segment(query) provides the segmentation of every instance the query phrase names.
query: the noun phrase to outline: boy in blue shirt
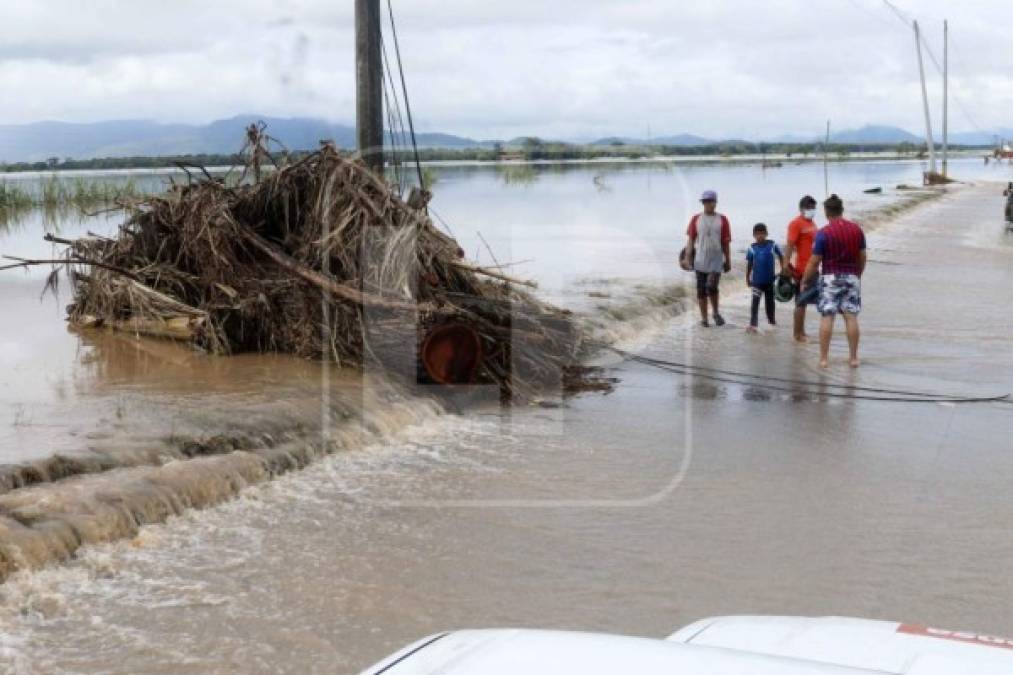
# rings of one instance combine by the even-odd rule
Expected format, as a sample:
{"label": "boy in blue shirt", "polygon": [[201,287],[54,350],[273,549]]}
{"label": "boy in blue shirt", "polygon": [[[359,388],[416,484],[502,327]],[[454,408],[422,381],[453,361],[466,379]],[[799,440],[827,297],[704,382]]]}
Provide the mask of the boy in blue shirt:
{"label": "boy in blue shirt", "polygon": [[765,223],[758,223],[753,227],[754,241],[747,253],[747,284],[752,290],[751,320],[747,332],[757,333],[759,306],[761,297],[765,299],[765,307],[768,320],[771,325],[776,325],[774,289],[775,273],[775,256],[780,264],[781,274],[785,272],[784,260],[781,248],[772,240],[768,239],[768,231]]}

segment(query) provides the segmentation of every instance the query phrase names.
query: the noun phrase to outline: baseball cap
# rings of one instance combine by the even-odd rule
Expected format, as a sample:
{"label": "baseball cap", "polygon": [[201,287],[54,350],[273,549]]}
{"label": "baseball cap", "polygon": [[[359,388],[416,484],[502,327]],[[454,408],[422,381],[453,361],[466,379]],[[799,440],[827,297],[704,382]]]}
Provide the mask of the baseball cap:
{"label": "baseball cap", "polygon": [[717,192],[712,190],[705,190],[701,196],[700,201],[717,201],[718,197]]}

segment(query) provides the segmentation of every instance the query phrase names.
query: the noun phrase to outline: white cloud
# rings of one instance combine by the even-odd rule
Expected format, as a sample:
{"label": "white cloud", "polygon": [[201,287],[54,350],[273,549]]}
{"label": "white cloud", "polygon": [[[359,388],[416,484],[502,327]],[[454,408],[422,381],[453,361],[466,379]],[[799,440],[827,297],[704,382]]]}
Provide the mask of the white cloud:
{"label": "white cloud", "polygon": [[[516,0],[501,2],[394,0],[415,113],[420,127],[486,138],[533,134],[570,137],[610,134],[678,133],[754,138],[785,133],[817,133],[828,117],[840,128],[874,122],[921,128],[921,112],[912,35],[880,0],[770,0],[766,2],[643,0]],[[6,94],[0,122],[15,123],[47,119],[79,121],[132,118],[201,122],[246,111],[277,115],[311,115],[349,122],[354,112],[352,0],[91,0],[0,0],[6,36],[0,51],[0,87]],[[1013,108],[1013,51],[1007,48],[1013,3],[981,0],[962,3],[958,11],[946,0],[895,0],[904,11],[921,19],[934,51],[941,56],[941,19],[951,11],[953,89],[980,126],[1009,126],[1007,111]],[[941,79],[928,61],[931,93],[938,102]],[[959,106],[953,106],[954,128],[972,128]]]}

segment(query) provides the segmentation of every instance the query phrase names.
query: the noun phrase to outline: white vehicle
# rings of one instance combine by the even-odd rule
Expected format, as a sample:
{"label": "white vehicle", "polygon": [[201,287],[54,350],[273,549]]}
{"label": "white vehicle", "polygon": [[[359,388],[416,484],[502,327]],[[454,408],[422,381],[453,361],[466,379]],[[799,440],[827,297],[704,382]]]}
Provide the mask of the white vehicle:
{"label": "white vehicle", "polygon": [[837,618],[756,617],[723,617],[696,622],[663,640],[608,635],[528,630],[471,630],[440,634],[421,640],[364,671],[362,675],[568,675],[664,674],[751,675],[1013,675],[1013,639],[872,620]]}

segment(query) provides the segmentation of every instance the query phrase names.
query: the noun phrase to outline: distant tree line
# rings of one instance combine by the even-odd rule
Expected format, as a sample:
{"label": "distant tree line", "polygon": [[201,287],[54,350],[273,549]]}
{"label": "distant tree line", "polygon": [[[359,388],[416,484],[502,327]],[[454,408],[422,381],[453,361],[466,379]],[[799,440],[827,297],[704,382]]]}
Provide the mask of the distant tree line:
{"label": "distant tree line", "polygon": [[157,169],[175,167],[181,164],[188,166],[232,166],[242,162],[240,155],[198,154],[190,155],[164,156],[113,157],[107,158],[81,159],[66,158],[66,159],[51,158],[45,161],[33,162],[18,162],[10,163],[0,162],[0,171],[5,172],[47,171],[62,170],[104,170],[133,168],[142,169]]}
{"label": "distant tree line", "polygon": [[[602,159],[642,159],[656,156],[671,157],[730,157],[766,154],[801,159],[823,157],[824,153],[835,158],[846,158],[857,153],[891,153],[899,157],[921,158],[927,156],[927,145],[908,142],[894,143],[831,143],[825,146],[821,143],[760,143],[736,141],[690,146],[680,146],[660,144],[628,144],[618,141],[607,144],[586,145],[544,140],[530,136],[507,144],[498,143],[490,147],[470,148],[423,148],[418,151],[421,161],[572,161]],[[413,157],[412,151],[399,151],[395,154],[401,162],[410,162]],[[950,145],[951,150],[969,150],[976,146]]]}
{"label": "distant tree line", "polygon": [[[886,153],[892,152],[899,156],[924,157],[927,153],[927,145],[908,142],[896,143],[832,143],[824,147],[823,143],[760,143],[736,141],[693,146],[676,146],[660,144],[625,144],[621,140],[602,145],[586,145],[544,140],[536,137],[527,137],[508,144],[499,143],[484,147],[460,148],[420,148],[419,154],[421,161],[494,161],[511,160],[534,161],[563,161],[605,159],[640,159],[655,156],[693,157],[704,156],[728,157],[771,154],[803,159],[827,155],[843,158],[855,153],[879,152]],[[76,170],[153,169],[173,168],[180,165],[204,167],[241,165],[245,160],[238,154],[190,154],[186,155],[97,158],[93,159],[53,158],[37,162],[0,163],[0,172],[12,172]],[[400,162],[410,162],[414,156],[411,151],[399,150],[394,154]],[[287,161],[295,161],[306,156],[309,152],[294,152],[286,156]],[[970,149],[975,146],[950,146],[955,150]]]}

